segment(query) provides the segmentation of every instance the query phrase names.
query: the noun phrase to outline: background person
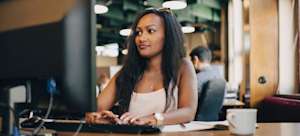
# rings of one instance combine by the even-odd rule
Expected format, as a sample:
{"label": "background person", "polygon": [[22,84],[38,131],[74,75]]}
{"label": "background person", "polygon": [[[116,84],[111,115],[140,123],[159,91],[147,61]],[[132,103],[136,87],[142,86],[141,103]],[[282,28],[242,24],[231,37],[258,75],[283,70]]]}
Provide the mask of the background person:
{"label": "background person", "polygon": [[198,46],[191,51],[190,56],[192,62],[194,66],[195,70],[197,74],[198,90],[200,93],[203,87],[203,84],[207,82],[208,80],[213,79],[221,78],[224,79],[218,70],[211,67],[211,64],[212,54],[209,48],[204,47],[202,46]]}

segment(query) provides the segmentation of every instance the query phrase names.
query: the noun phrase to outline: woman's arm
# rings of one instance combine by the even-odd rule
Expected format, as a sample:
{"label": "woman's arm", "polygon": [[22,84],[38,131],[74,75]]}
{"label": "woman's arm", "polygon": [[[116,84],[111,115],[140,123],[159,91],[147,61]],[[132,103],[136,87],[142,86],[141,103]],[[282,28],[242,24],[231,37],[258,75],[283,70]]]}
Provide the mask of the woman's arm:
{"label": "woman's arm", "polygon": [[85,120],[89,123],[98,123],[102,124],[113,123],[119,123],[121,122],[117,115],[116,115],[110,111],[109,111],[113,106],[115,102],[116,96],[116,78],[118,74],[116,74],[109,82],[108,84],[100,94],[98,95],[97,100],[98,107],[97,108],[97,112],[94,112],[86,113]]}
{"label": "woman's arm", "polygon": [[196,74],[194,68],[192,64],[188,59],[184,59],[179,71],[178,88],[178,110],[163,114],[164,119],[163,122],[164,125],[169,124],[175,124],[189,122],[193,120],[195,116],[197,108],[197,102],[198,98],[197,89],[197,81]]}
{"label": "woman's arm", "polygon": [[97,97],[97,105],[98,103],[97,111],[110,110],[113,106],[116,100],[116,79],[118,74],[116,74],[109,82],[107,86],[104,89]]}

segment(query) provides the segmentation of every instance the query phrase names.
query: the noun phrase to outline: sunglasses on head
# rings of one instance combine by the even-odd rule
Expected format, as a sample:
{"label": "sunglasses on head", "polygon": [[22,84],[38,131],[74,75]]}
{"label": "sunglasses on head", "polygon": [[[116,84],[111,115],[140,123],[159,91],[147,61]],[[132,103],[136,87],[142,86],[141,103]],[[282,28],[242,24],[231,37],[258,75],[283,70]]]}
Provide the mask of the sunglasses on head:
{"label": "sunglasses on head", "polygon": [[173,15],[172,10],[169,8],[163,8],[165,7],[159,8],[155,8],[152,7],[144,9],[147,11],[148,10],[154,10],[160,12],[165,12]]}

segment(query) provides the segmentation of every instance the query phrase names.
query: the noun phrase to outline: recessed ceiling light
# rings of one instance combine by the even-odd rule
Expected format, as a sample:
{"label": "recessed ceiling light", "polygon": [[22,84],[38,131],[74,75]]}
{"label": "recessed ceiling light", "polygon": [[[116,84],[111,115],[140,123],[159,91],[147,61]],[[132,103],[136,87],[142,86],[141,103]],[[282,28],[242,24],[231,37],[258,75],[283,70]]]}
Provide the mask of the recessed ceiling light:
{"label": "recessed ceiling light", "polygon": [[173,9],[171,10],[175,10],[184,9],[186,6],[187,8],[187,4],[186,1],[182,0],[170,0],[172,1],[167,1],[162,4],[163,7]]}
{"label": "recessed ceiling light", "polygon": [[103,14],[107,12],[108,12],[108,7],[104,5],[98,4],[97,3],[94,7],[95,13],[98,14]]}
{"label": "recessed ceiling light", "polygon": [[127,55],[128,53],[128,49],[123,49],[122,52],[123,55]]}
{"label": "recessed ceiling light", "polygon": [[195,27],[191,26],[184,26],[182,27],[181,28],[183,33],[193,33],[195,31]]}
{"label": "recessed ceiling light", "polygon": [[129,36],[131,32],[131,29],[127,28],[128,29],[121,29],[119,33],[121,34],[119,35],[125,36]]}

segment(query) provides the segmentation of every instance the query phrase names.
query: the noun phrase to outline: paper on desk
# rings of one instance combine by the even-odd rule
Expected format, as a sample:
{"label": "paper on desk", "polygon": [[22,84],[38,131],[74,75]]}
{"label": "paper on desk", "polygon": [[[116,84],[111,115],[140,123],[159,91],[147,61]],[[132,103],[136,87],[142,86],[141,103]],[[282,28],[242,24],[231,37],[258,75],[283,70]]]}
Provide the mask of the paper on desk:
{"label": "paper on desk", "polygon": [[212,126],[217,125],[223,125],[228,126],[229,124],[227,120],[223,120],[225,121],[194,121],[196,122],[200,122],[198,123],[209,125],[214,125]]}
{"label": "paper on desk", "polygon": [[194,131],[205,130],[214,128],[215,125],[219,124],[228,126],[228,122],[226,121],[217,121],[211,122],[197,121],[193,121],[189,123],[185,123],[184,126],[177,124],[179,125],[168,125],[164,126],[161,130],[163,132],[179,132]]}

